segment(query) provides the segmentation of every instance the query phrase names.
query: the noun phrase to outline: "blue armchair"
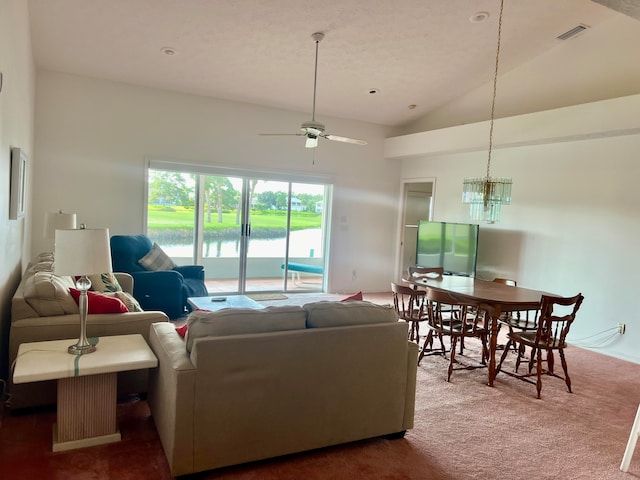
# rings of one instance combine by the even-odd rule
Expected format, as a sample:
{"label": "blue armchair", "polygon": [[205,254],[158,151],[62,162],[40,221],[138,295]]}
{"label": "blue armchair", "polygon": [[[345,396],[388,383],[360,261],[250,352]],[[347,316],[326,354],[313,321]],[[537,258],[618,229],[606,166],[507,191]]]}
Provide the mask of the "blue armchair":
{"label": "blue armchair", "polygon": [[133,295],[138,301],[144,310],[159,310],[164,312],[171,318],[181,317],[189,308],[187,302],[187,297],[207,296],[208,292],[204,280],[204,267],[197,265],[178,266],[170,270],[163,270],[149,271],[137,262],[150,251],[153,245],[150,239],[145,235],[113,235],[110,240],[113,272],[125,272],[131,274],[134,280]]}

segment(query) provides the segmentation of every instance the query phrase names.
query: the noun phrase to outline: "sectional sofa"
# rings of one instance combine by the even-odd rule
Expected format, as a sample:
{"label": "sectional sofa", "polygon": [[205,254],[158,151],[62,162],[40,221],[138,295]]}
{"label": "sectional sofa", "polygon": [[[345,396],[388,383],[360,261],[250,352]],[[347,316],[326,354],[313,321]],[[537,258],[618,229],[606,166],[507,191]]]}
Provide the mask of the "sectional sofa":
{"label": "sectional sofa", "polygon": [[[20,343],[78,338],[80,331],[78,307],[69,290],[76,285],[71,277],[59,276],[53,273],[53,253],[42,253],[29,264],[12,299],[11,322],[9,337],[9,357],[10,365],[14,364]],[[87,318],[87,336],[92,337],[140,333],[148,342],[151,323],[169,322],[168,317],[161,311],[135,311],[135,301],[131,295],[133,288],[133,280],[130,275],[122,273],[113,274],[122,291],[113,295],[126,300],[131,310],[125,313],[111,313],[89,314]],[[50,381],[22,384],[13,384],[10,380],[9,387],[11,409],[16,409],[56,403],[57,390],[55,381]],[[118,391],[119,395],[147,392],[148,370],[129,371],[118,374]]]}

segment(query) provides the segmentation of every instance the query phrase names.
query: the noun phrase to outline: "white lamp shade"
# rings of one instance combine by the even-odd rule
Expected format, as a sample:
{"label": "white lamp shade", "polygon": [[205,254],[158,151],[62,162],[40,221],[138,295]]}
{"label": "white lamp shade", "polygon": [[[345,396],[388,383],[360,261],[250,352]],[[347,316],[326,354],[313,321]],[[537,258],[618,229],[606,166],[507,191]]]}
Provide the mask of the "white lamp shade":
{"label": "white lamp shade", "polygon": [[76,229],[76,213],[65,213],[61,211],[58,212],[50,212],[46,213],[43,237],[49,239],[53,239],[55,236],[55,229]]}
{"label": "white lamp shade", "polygon": [[56,274],[74,276],[107,273],[112,271],[110,246],[108,229],[89,229],[63,230],[57,229],[55,233],[55,257],[54,269]]}

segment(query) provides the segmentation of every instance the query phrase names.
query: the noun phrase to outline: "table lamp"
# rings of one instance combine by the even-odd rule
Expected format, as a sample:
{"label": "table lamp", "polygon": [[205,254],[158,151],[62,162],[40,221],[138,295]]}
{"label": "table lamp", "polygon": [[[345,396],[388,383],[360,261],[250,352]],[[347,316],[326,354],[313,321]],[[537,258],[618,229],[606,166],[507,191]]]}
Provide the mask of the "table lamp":
{"label": "table lamp", "polygon": [[63,230],[59,229],[55,231],[55,257],[54,270],[56,274],[76,277],[76,287],[80,292],[79,301],[80,335],[78,342],[68,348],[68,353],[78,355],[90,353],[96,350],[96,346],[88,342],[86,335],[86,325],[88,309],[88,299],[87,292],[92,285],[87,275],[99,274],[112,272],[110,247],[108,229],[87,229],[83,226],[76,230]]}
{"label": "table lamp", "polygon": [[50,212],[46,213],[44,226],[43,237],[47,239],[55,239],[55,230],[59,229],[64,230],[76,228],[76,213],[65,213],[61,210],[58,212]]}

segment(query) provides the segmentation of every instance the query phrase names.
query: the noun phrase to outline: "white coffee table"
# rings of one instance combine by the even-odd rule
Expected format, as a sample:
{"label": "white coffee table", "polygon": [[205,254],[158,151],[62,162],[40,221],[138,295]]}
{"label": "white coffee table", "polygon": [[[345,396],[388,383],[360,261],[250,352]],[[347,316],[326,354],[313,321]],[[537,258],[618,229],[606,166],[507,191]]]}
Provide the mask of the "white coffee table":
{"label": "white coffee table", "polygon": [[222,296],[190,297],[187,300],[190,306],[195,309],[215,311],[227,308],[238,308],[261,309],[265,308],[264,306],[244,295],[226,295]]}
{"label": "white coffee table", "polygon": [[83,355],[70,355],[67,351],[68,346],[76,343],[77,339],[24,343],[19,346],[12,381],[17,384],[56,379],[58,383],[57,396],[57,422],[53,429],[53,451],[56,452],[120,441],[121,437],[116,420],[117,388],[117,372],[156,367],[158,361],[144,339],[140,334],[129,335],[109,336],[89,340],[92,344],[97,340],[95,352]]}

